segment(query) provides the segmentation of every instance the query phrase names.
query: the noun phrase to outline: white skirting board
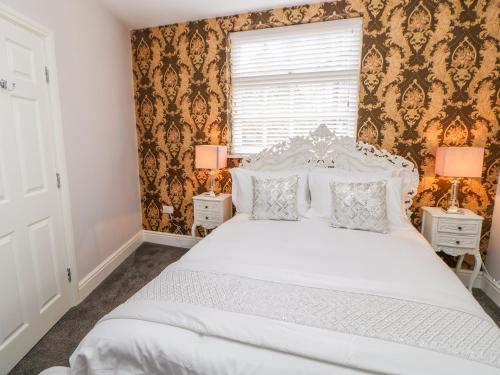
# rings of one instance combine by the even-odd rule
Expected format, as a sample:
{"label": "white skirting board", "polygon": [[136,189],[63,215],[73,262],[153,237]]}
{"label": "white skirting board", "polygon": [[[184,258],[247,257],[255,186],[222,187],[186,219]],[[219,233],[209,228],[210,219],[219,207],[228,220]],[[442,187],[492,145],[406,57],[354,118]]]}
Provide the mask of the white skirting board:
{"label": "white skirting board", "polygon": [[130,255],[143,243],[143,231],[141,230],[121,246],[81,280],[79,281],[78,286],[79,302],[83,301],[86,297]]}
{"label": "white skirting board", "polygon": [[[495,302],[496,305],[500,307],[500,285],[483,272],[480,272],[475,281],[473,287],[483,290],[488,297]],[[466,270],[460,270],[457,274],[460,280],[466,285],[468,285],[470,275],[472,271]]]}
{"label": "white skirting board", "polygon": [[[181,235],[154,231],[144,230],[139,232],[106,259],[97,267],[80,281],[78,286],[79,292],[79,300],[80,302],[86,297],[115,269],[143,242],[186,248],[191,248],[202,238],[185,235]],[[474,283],[474,287],[482,290],[500,307],[500,285],[492,280],[481,271]],[[457,275],[465,285],[468,283],[471,271],[465,270],[461,270]]]}
{"label": "white skirting board", "polygon": [[[194,238],[190,236],[173,234],[162,232],[151,231],[143,230],[144,234],[143,238],[144,242],[173,246],[177,247],[190,248],[196,244],[201,238]],[[482,272],[480,272],[474,283],[474,287],[483,290],[488,296],[491,299],[500,307],[500,286]],[[461,270],[457,275],[464,284],[467,285],[471,271],[465,270]]]}
{"label": "white skirting board", "polygon": [[192,236],[175,234],[154,231],[144,230],[143,233],[143,241],[158,244],[171,246],[185,248],[190,248],[194,246],[201,238],[198,237],[194,238]]}

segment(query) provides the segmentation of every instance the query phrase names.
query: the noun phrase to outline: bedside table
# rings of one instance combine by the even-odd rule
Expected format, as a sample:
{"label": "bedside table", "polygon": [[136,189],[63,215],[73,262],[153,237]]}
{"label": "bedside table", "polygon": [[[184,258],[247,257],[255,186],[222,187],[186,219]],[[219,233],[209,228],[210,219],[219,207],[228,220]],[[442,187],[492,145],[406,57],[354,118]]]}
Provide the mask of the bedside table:
{"label": "bedside table", "polygon": [[465,254],[475,255],[475,265],[469,281],[468,289],[471,290],[474,282],[480,270],[482,262],[479,250],[481,231],[483,218],[469,210],[463,209],[464,214],[448,214],[438,207],[422,207],[423,212],[421,233],[429,242],[436,252],[441,252],[454,256],[460,256],[456,267],[456,271],[460,271]]}
{"label": "bedside table", "polygon": [[197,227],[200,226],[204,227],[205,235],[207,229],[213,229],[232,217],[232,209],[231,194],[220,194],[214,197],[213,197],[202,194],[197,196],[193,197],[194,215],[194,219],[191,232],[193,237],[195,237]]}

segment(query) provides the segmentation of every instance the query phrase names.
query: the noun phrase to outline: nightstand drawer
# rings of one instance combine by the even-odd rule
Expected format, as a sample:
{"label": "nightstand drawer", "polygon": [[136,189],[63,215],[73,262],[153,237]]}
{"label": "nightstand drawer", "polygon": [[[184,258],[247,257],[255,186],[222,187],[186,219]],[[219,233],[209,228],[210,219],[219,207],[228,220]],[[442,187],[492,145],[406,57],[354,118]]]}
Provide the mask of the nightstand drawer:
{"label": "nightstand drawer", "polygon": [[436,243],[438,245],[455,247],[466,248],[477,248],[477,236],[460,236],[442,233],[438,233]]}
{"label": "nightstand drawer", "polygon": [[454,233],[471,234],[475,234],[479,233],[481,226],[481,222],[470,222],[472,221],[464,222],[459,220],[445,219],[439,219],[438,224],[438,232]]}
{"label": "nightstand drawer", "polygon": [[220,220],[215,221],[209,220],[205,220],[204,218],[202,219],[197,220],[197,225],[200,225],[207,229],[212,229],[222,224]]}
{"label": "nightstand drawer", "polygon": [[195,200],[194,203],[195,210],[206,211],[220,211],[220,203],[216,201],[200,200]]}
{"label": "nightstand drawer", "polygon": [[220,211],[206,210],[197,210],[196,213],[195,218],[197,222],[216,222],[220,224],[222,220],[222,214]]}

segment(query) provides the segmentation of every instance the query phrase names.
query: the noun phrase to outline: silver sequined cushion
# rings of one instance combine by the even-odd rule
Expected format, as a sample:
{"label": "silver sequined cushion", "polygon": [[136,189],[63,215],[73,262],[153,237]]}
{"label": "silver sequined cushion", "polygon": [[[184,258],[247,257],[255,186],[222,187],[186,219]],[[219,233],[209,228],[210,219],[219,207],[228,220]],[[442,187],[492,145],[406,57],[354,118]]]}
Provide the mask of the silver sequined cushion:
{"label": "silver sequined cushion", "polygon": [[258,177],[252,176],[253,190],[253,201],[251,218],[255,220],[299,220],[298,205],[298,199],[297,195],[299,176],[293,175],[294,176],[272,178],[268,177]]}
{"label": "silver sequined cushion", "polygon": [[376,181],[378,182],[358,183],[351,183],[333,182],[330,184],[332,195],[333,208],[332,225],[334,227],[363,230],[384,233],[388,233],[388,222],[386,202],[386,181]]}

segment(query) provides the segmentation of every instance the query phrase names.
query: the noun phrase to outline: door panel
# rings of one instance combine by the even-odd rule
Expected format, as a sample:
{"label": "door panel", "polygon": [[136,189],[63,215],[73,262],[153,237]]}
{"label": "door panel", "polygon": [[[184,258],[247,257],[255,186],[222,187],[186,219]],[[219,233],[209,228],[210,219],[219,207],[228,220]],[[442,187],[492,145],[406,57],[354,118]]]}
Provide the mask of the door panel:
{"label": "door panel", "polygon": [[0,264],[10,265],[10,267],[3,269],[0,275],[0,294],[2,297],[2,302],[3,306],[0,310],[0,320],[2,323],[0,326],[0,347],[11,337],[16,334],[24,325],[23,311],[21,302],[21,298],[17,276],[18,269],[14,254],[13,237],[11,233],[0,238]]}
{"label": "door panel", "polygon": [[49,307],[60,295],[60,284],[57,275],[55,260],[55,247],[50,218],[46,218],[29,226],[29,234],[31,253],[33,261],[33,266],[35,270],[35,279],[37,287],[37,298],[40,312]]}
{"label": "door panel", "polygon": [[43,153],[41,141],[40,123],[40,119],[37,101],[29,98],[12,97],[11,102],[13,114],[14,126],[16,130],[16,142],[21,165],[21,171],[23,183],[23,189],[25,194],[34,194],[38,192],[46,190],[46,182],[45,169],[43,165]]}
{"label": "door panel", "polygon": [[6,38],[5,43],[8,64],[10,69],[12,73],[12,77],[18,79],[24,79],[29,81],[33,81],[35,76],[34,72],[35,70],[33,52],[29,45],[27,46],[13,40]]}
{"label": "door panel", "polygon": [[61,202],[56,182],[56,160],[54,152],[54,131],[51,117],[48,85],[45,79],[45,58],[44,39],[37,34],[0,17],[0,78],[16,84],[12,90],[0,89],[0,111],[2,115],[0,123],[0,291],[3,299],[0,305],[0,374],[7,373],[70,307],[70,288],[66,276],[67,261],[66,257]]}
{"label": "door panel", "polygon": [[4,204],[6,202],[7,198],[5,186],[5,181],[4,174],[5,176],[4,169],[4,165],[3,161],[1,157],[2,157],[1,152],[0,155],[0,205]]}

